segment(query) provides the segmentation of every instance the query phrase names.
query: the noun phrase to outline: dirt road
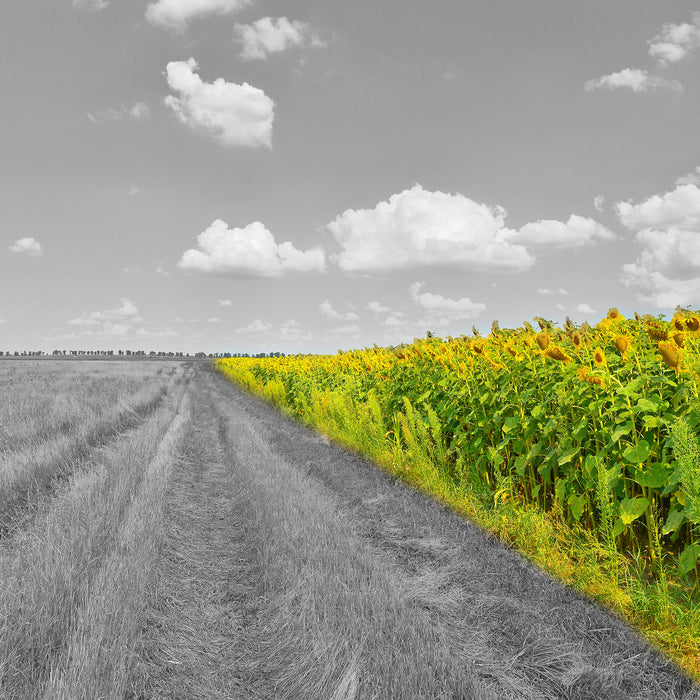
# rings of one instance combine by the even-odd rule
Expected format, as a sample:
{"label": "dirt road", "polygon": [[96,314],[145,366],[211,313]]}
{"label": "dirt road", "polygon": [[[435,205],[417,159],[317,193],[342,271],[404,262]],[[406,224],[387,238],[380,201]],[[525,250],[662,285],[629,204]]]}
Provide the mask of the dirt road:
{"label": "dirt road", "polygon": [[133,675],[132,697],[145,698],[513,698],[685,698],[700,699],[700,689],[611,614],[560,585],[466,521],[363,460],[283,416],[204,367],[192,382],[193,418],[166,497],[164,530]]}

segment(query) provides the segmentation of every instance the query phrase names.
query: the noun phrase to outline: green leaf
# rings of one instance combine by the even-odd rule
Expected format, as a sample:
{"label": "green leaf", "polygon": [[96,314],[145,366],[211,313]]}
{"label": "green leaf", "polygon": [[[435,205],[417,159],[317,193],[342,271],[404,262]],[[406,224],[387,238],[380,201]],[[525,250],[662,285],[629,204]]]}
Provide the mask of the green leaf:
{"label": "green leaf", "polygon": [[623,533],[626,529],[626,525],[622,519],[623,518],[618,518],[613,528],[612,533],[612,537],[616,537]]}
{"label": "green leaf", "polygon": [[574,439],[579,442],[585,437],[588,432],[589,428],[589,423],[588,419],[584,418],[576,425],[571,434]]}
{"label": "green leaf", "polygon": [[575,494],[571,494],[568,499],[568,503],[570,507],[572,515],[576,520],[580,520],[581,517],[585,509],[586,501],[585,497]]}
{"label": "green leaf", "polygon": [[640,398],[637,402],[636,407],[641,410],[654,413],[658,411],[661,402],[657,399],[656,403],[650,399],[646,398]]}
{"label": "green leaf", "polygon": [[651,445],[647,442],[643,440],[636,445],[630,446],[624,451],[623,456],[627,461],[636,464],[645,462],[651,451]]}
{"label": "green leaf", "polygon": [[531,416],[536,419],[538,420],[544,417],[545,413],[545,409],[541,406],[536,406],[532,409],[531,414]]}
{"label": "green leaf", "polygon": [[654,462],[649,469],[643,470],[635,470],[633,478],[636,483],[642,486],[654,488],[660,488],[666,485],[668,474],[668,467],[665,463]]}
{"label": "green leaf", "polygon": [[690,571],[695,567],[697,560],[700,556],[700,544],[687,544],[679,558],[679,569],[682,574],[688,573]]}
{"label": "green leaf", "polygon": [[526,466],[526,455],[521,455],[516,458],[514,465],[517,474],[521,477],[523,477],[525,472]]}
{"label": "green leaf", "polygon": [[628,422],[619,426],[615,429],[611,436],[611,442],[616,442],[623,436],[627,434],[631,431],[634,426],[632,422]]}
{"label": "green leaf", "polygon": [[682,525],[685,520],[685,515],[682,510],[674,510],[670,511],[662,530],[662,534],[666,535],[676,531]]}
{"label": "green leaf", "polygon": [[649,499],[641,497],[637,497],[632,499],[626,498],[620,502],[620,518],[626,526],[630,524],[645,512],[649,505]]}
{"label": "green leaf", "polygon": [[520,421],[519,417],[506,417],[502,429],[506,434],[519,425]]}
{"label": "green leaf", "polygon": [[558,460],[558,465],[562,466],[570,462],[580,451],[580,447],[576,446],[568,449],[564,453]]}

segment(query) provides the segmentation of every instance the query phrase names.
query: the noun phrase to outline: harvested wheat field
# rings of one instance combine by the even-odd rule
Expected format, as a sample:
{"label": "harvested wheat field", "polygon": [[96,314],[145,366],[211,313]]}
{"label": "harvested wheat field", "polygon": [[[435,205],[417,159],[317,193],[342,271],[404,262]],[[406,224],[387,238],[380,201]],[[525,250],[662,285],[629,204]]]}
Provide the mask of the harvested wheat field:
{"label": "harvested wheat field", "polygon": [[700,687],[610,612],[560,584],[460,516],[377,467],[253,398],[203,362],[7,362],[0,364],[3,403],[0,412],[0,697],[21,699],[170,698],[374,699],[455,698],[495,699],[600,698],[698,699]]}

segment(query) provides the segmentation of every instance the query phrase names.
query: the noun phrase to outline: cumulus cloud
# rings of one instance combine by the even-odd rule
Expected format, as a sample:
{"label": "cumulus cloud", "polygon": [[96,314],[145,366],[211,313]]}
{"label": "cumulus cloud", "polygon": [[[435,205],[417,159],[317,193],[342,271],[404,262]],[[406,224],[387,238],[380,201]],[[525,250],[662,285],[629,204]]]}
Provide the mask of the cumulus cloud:
{"label": "cumulus cloud", "polygon": [[321,48],[326,45],[318,36],[310,24],[296,20],[290,20],[285,17],[276,18],[264,17],[250,24],[236,24],[234,28],[236,38],[243,46],[240,56],[245,60],[262,60],[272,53],[278,53],[294,47],[306,48],[311,47]]}
{"label": "cumulus cloud", "polygon": [[236,333],[247,334],[264,333],[270,330],[274,327],[273,324],[265,322],[258,318],[253,321],[245,326],[237,328]]}
{"label": "cumulus cloud", "polygon": [[92,114],[87,112],[88,119],[94,124],[98,124],[118,121],[126,118],[130,118],[136,121],[143,121],[151,117],[150,109],[146,102],[135,102],[130,108],[122,105],[118,108],[112,108]]}
{"label": "cumulus cloud", "polygon": [[229,307],[233,304],[232,300],[228,299],[219,299],[217,303],[222,307]]}
{"label": "cumulus cloud", "polygon": [[175,61],[167,63],[166,76],[169,87],[180,96],[168,95],[164,103],[171,108],[181,122],[191,128],[211,135],[227,146],[271,146],[272,127],[274,116],[274,102],[260,89],[245,83],[241,84],[231,83],[219,78],[212,83],[204,82],[196,72],[198,65],[193,57],[185,61]]}
{"label": "cumulus cloud", "polygon": [[109,0],[73,0],[73,7],[86,11],[97,12],[105,9],[109,4]]}
{"label": "cumulus cloud", "polygon": [[359,321],[359,317],[355,312],[350,312],[343,314],[335,310],[332,306],[329,300],[326,300],[319,305],[322,314],[327,318],[332,320]]}
{"label": "cumulus cloud", "polygon": [[148,5],[146,12],[146,17],[148,21],[155,25],[178,32],[185,31],[191,19],[208,15],[222,15],[234,13],[250,4],[250,0],[156,0]]}
{"label": "cumulus cloud", "polygon": [[682,229],[692,230],[696,231],[700,230],[700,188],[692,184],[683,184],[676,187],[673,191],[660,195],[655,195],[638,204],[632,204],[628,202],[617,202],[616,211],[620,220],[627,228],[635,230],[676,227]]}
{"label": "cumulus cloud", "polygon": [[304,251],[297,250],[290,241],[277,244],[271,232],[261,223],[256,221],[243,228],[230,229],[224,221],[217,219],[197,238],[199,250],[191,249],[185,251],[177,265],[181,269],[204,273],[267,277],[275,277],[290,272],[324,271],[325,267],[325,253],[317,247]]}
{"label": "cumulus cloud", "polygon": [[524,225],[513,238],[515,242],[525,244],[548,245],[560,248],[580,247],[591,243],[595,240],[610,240],[617,237],[605,227],[592,219],[572,214],[566,223],[555,220],[542,220]]}
{"label": "cumulus cloud", "polygon": [[428,313],[428,318],[424,321],[437,326],[446,325],[455,321],[473,319],[487,308],[484,304],[472,301],[468,298],[453,299],[444,297],[438,294],[423,291],[424,283],[416,282],[410,286],[410,294],[415,304]]}
{"label": "cumulus cloud", "polygon": [[700,46],[700,12],[694,12],[690,22],[679,24],[664,24],[660,33],[649,41],[649,55],[663,65],[675,63],[690,57]]}
{"label": "cumulus cloud", "polygon": [[678,178],[675,183],[677,185],[700,185],[700,165],[694,171]]}
{"label": "cumulus cloud", "polygon": [[682,91],[683,87],[679,81],[649,74],[647,70],[635,69],[623,69],[623,70],[589,80],[585,84],[586,91],[592,91],[600,89],[612,90],[621,89],[628,89],[638,93],[651,92],[661,90]]}
{"label": "cumulus cloud", "polygon": [[593,204],[595,209],[600,212],[603,212],[605,200],[605,197],[601,195],[598,195],[594,197],[594,199]]}
{"label": "cumulus cloud", "polygon": [[375,313],[386,313],[390,311],[390,308],[376,301],[370,301],[367,306],[369,310]]}
{"label": "cumulus cloud", "polygon": [[381,202],[373,209],[348,209],[327,226],[342,250],[335,258],[339,266],[344,271],[372,271],[430,266],[467,266],[521,270],[533,266],[534,259],[523,246],[512,242],[515,233],[503,227],[506,210],[477,203],[460,194],[455,195],[426,191],[419,185],[391,196],[388,201]]}
{"label": "cumulus cloud", "polygon": [[591,315],[595,313],[594,309],[590,305],[586,303],[581,303],[576,305],[575,309],[577,312],[582,314]]}
{"label": "cumulus cloud", "polygon": [[662,195],[654,195],[638,204],[623,202],[617,203],[616,210],[622,224],[636,232],[636,240],[641,246],[641,251],[635,262],[623,265],[623,283],[637,290],[639,299],[661,308],[672,308],[678,305],[697,304],[700,300],[700,187],[690,184],[683,184]]}
{"label": "cumulus cloud", "polygon": [[17,240],[11,245],[9,246],[9,250],[12,252],[24,254],[31,256],[40,256],[43,252],[41,244],[32,237],[25,237]]}
{"label": "cumulus cloud", "polygon": [[69,325],[87,328],[96,328],[96,334],[111,336],[126,336],[132,329],[133,325],[142,321],[137,306],[130,300],[123,297],[119,306],[113,309],[92,312],[87,315],[69,320]]}

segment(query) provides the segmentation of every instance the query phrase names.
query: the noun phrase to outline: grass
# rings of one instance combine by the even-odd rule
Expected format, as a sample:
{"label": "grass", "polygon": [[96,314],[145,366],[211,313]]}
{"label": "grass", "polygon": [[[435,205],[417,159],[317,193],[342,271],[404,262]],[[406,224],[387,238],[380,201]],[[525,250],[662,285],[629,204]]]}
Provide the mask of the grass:
{"label": "grass", "polygon": [[[529,505],[509,500],[507,484],[497,490],[495,499],[490,488],[482,491],[472,487],[470,479],[450,476],[440,467],[445,462],[438,421],[428,418],[427,424],[413,412],[409,403],[394,418],[382,416],[380,405],[370,392],[366,403],[356,403],[341,392],[313,390],[304,407],[303,420],[316,429],[381,465],[393,474],[437,498],[490,532],[562,582],[604,604],[636,628],[648,640],[696,679],[700,681],[700,601],[692,593],[692,588],[671,573],[660,583],[648,577],[650,562],[630,560],[613,547],[602,545],[583,529],[566,524],[554,513],[544,513]],[[243,374],[243,386],[298,418],[286,404],[284,387],[268,385],[252,376]]]}
{"label": "grass", "polygon": [[182,404],[184,385],[171,376],[168,397],[146,417],[137,429],[118,436],[108,445],[91,449],[83,468],[69,476],[64,483],[36,507],[34,518],[25,528],[0,541],[0,689],[0,697],[88,699],[121,697],[139,618],[137,612],[142,603],[145,580],[153,558],[167,469],[177,448],[188,408]]}

